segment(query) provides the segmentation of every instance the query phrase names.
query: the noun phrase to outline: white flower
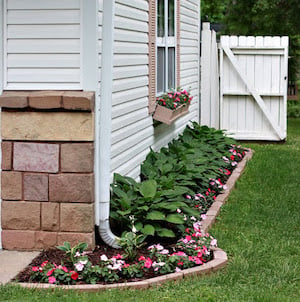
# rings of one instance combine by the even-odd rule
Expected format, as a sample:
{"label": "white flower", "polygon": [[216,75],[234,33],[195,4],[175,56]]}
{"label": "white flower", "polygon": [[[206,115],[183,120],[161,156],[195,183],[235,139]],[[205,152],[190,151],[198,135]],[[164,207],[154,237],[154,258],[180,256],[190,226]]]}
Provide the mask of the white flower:
{"label": "white flower", "polygon": [[108,261],[108,259],[106,255],[104,253],[103,256],[102,254],[100,258],[101,260],[102,261]]}
{"label": "white flower", "polygon": [[182,212],[178,207],[176,211],[178,212],[176,213],[181,213]]}
{"label": "white flower", "polygon": [[217,246],[217,240],[215,239],[213,239],[210,244],[212,246]]}

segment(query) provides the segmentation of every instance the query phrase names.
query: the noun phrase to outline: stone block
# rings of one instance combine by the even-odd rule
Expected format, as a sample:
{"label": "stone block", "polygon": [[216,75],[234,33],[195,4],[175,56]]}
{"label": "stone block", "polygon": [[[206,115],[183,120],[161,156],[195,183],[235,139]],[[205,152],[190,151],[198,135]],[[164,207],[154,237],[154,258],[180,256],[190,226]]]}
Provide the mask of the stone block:
{"label": "stone block", "polygon": [[63,91],[34,91],[36,92],[31,92],[29,95],[29,105],[31,108],[40,109],[54,109],[61,108],[62,106],[62,99]]}
{"label": "stone block", "polygon": [[60,210],[60,230],[64,232],[79,232],[83,233],[88,232],[92,232],[94,229],[94,217],[93,204],[82,204],[66,203],[62,203]]}
{"label": "stone block", "polygon": [[11,140],[42,141],[94,141],[94,117],[92,113],[86,112],[2,112],[1,119],[2,117],[1,126],[2,139]]}
{"label": "stone block", "polygon": [[0,97],[0,107],[7,108],[23,108],[27,107],[28,103],[28,92],[20,91],[4,91]]}
{"label": "stone block", "polygon": [[4,170],[11,170],[12,168],[12,142],[4,141],[1,143],[2,151],[2,156],[1,169]]}
{"label": "stone block", "polygon": [[60,217],[59,212],[59,204],[57,203],[52,203],[46,202],[48,203],[42,203],[41,206],[41,224],[42,230],[49,231],[58,231],[59,229],[59,221]]}
{"label": "stone block", "polygon": [[3,229],[18,230],[40,230],[40,203],[36,202],[29,202],[7,201],[3,201],[1,205],[2,210],[1,211],[1,221]]}
{"label": "stone block", "polygon": [[73,110],[83,110],[92,111],[94,108],[95,96],[93,92],[87,92],[69,91],[65,91],[63,95],[63,107],[64,109]]}
{"label": "stone block", "polygon": [[57,202],[74,202],[89,203],[94,201],[93,174],[62,174],[58,175],[49,175],[49,200]]}
{"label": "stone block", "polygon": [[4,249],[11,250],[33,250],[35,247],[35,231],[30,231],[10,230],[3,230],[2,233],[2,245]]}
{"label": "stone block", "polygon": [[15,142],[17,143],[14,143],[13,166],[14,170],[22,171],[39,172],[45,172],[54,173],[58,172],[59,166],[59,144],[32,143]]}
{"label": "stone block", "polygon": [[46,249],[48,248],[57,246],[57,233],[55,232],[49,232],[37,231],[35,235],[36,235],[35,240],[35,248],[40,249]]}
{"label": "stone block", "polygon": [[46,174],[27,174],[27,172],[24,176],[24,200],[35,201],[48,201],[48,175]]}
{"label": "stone block", "polygon": [[93,172],[94,156],[94,149],[92,143],[74,143],[70,144],[61,144],[61,168],[62,172]]}
{"label": "stone block", "polygon": [[59,245],[63,245],[64,242],[68,242],[73,246],[79,243],[80,242],[85,242],[88,244],[88,248],[91,249],[93,249],[95,245],[95,236],[94,232],[90,233],[71,233],[61,232],[59,233],[58,234],[58,239],[57,244]]}
{"label": "stone block", "polygon": [[2,199],[7,200],[21,200],[22,198],[22,173],[18,172],[8,171],[2,171],[1,176],[1,195]]}

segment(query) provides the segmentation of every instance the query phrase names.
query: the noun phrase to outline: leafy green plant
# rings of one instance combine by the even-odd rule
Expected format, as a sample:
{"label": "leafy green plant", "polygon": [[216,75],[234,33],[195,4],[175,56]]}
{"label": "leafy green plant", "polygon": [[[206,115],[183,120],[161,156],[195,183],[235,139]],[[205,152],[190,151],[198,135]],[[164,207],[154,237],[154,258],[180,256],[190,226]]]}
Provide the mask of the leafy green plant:
{"label": "leafy green plant", "polygon": [[65,252],[67,257],[68,257],[72,264],[76,264],[74,263],[78,262],[78,257],[83,256],[85,256],[81,254],[86,250],[88,246],[86,242],[80,243],[80,242],[76,245],[73,247],[72,248],[69,242],[65,242],[64,241],[63,246],[57,246],[58,249]]}

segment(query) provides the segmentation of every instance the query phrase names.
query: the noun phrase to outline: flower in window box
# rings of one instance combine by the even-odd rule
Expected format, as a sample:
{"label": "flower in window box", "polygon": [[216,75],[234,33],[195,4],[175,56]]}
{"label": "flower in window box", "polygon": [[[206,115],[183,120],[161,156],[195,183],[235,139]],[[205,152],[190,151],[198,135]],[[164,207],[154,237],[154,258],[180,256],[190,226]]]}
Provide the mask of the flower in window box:
{"label": "flower in window box", "polygon": [[188,91],[184,90],[178,90],[176,91],[168,92],[157,98],[157,104],[153,118],[154,119],[167,124],[171,124],[175,120],[188,112],[188,108],[191,101],[193,97],[191,97]]}

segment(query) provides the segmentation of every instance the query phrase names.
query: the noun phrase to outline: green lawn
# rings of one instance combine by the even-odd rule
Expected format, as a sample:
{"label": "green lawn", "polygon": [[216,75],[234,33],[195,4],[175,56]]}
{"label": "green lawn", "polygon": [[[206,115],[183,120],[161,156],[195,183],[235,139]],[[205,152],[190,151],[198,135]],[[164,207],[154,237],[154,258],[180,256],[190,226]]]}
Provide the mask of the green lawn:
{"label": "green lawn", "polygon": [[130,290],[119,291],[115,290],[92,294],[56,291],[39,291],[27,290],[14,286],[0,286],[0,301],[138,301],[229,301],[300,301],[300,155],[300,119],[289,119],[288,141],[284,144],[248,144],[256,151],[253,160],[249,162],[243,177],[238,182],[227,203],[223,208],[216,224],[211,232],[218,240],[219,246],[227,252],[229,257],[229,263],[226,268],[215,274],[206,277],[196,278],[189,278],[177,283],[172,282],[155,289],[138,291]]}

